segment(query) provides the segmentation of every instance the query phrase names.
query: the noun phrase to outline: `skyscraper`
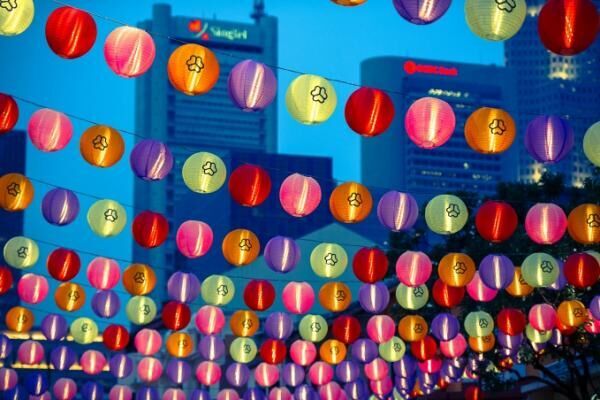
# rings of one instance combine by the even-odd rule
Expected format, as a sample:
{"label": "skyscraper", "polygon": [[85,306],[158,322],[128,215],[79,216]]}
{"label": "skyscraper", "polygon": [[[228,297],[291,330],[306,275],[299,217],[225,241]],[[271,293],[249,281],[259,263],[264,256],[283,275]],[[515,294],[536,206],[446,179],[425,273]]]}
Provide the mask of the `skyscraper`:
{"label": "skyscraper", "polygon": [[[527,153],[522,139],[518,141],[519,149],[519,179],[526,182],[536,182],[546,170],[562,173],[565,177],[565,183],[581,187],[584,180],[592,174],[593,167],[583,154],[582,139],[587,129],[596,121],[600,107],[600,74],[597,69],[600,62],[600,41],[596,40],[592,46],[579,55],[570,57],[556,55],[545,49],[538,36],[538,17],[545,0],[527,0],[528,10],[526,19],[520,31],[513,37],[505,42],[505,50],[506,66],[516,71],[518,94],[518,106],[519,110],[518,127],[519,137],[523,137],[529,121],[539,115],[558,115],[566,119],[575,132],[575,146],[567,157],[555,165],[545,166],[537,162]],[[593,3],[600,7],[598,0]]]}

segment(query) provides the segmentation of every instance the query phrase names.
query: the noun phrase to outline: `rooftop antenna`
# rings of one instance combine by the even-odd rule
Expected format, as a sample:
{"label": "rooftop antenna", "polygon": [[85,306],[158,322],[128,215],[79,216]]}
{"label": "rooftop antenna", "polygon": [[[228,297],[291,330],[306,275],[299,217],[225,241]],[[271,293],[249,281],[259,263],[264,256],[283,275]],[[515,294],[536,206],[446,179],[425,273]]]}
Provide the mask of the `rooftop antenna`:
{"label": "rooftop antenna", "polygon": [[266,15],[264,9],[265,8],[264,4],[264,0],[254,0],[254,4],[253,11],[251,15],[252,18],[257,22],[263,17]]}

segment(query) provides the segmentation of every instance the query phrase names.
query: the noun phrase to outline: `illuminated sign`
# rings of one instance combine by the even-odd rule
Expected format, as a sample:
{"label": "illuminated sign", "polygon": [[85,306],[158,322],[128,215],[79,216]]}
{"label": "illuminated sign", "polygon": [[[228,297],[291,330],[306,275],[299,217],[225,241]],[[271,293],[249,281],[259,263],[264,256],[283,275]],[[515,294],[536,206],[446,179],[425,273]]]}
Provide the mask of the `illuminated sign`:
{"label": "illuminated sign", "polygon": [[454,91],[435,88],[432,88],[428,90],[428,94],[434,96],[438,96],[453,97],[460,98],[464,97],[466,98],[470,96],[469,92]]}
{"label": "illuminated sign", "polygon": [[189,31],[193,33],[193,36],[202,40],[212,40],[217,39],[233,41],[236,40],[241,40],[243,41],[248,40],[248,29],[232,28],[228,28],[197,19],[189,21],[188,27]]}
{"label": "illuminated sign", "polygon": [[412,75],[417,73],[424,74],[436,75],[451,76],[458,76],[458,69],[455,67],[448,68],[443,66],[423,64],[418,64],[411,60],[404,62],[404,70],[407,74]]}

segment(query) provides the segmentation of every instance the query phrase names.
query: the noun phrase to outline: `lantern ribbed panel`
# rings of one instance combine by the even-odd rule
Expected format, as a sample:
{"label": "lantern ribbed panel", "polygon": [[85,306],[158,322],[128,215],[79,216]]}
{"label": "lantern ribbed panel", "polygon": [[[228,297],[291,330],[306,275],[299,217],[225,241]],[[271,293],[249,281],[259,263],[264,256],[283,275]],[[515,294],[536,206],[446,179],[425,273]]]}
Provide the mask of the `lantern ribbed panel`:
{"label": "lantern ribbed panel", "polygon": [[451,234],[460,231],[464,226],[468,219],[468,209],[462,200],[456,196],[452,195],[438,195],[431,200],[427,205],[425,211],[425,217],[428,227],[434,232],[440,234]]}
{"label": "lantern ribbed panel", "polygon": [[570,212],[568,218],[568,231],[570,236],[576,241],[583,244],[591,244],[600,243],[600,206],[596,204],[587,203],[589,204],[583,204],[577,207]]}
{"label": "lantern ribbed panel", "polygon": [[391,191],[383,195],[378,203],[377,214],[380,223],[392,231],[400,231],[410,229],[415,224],[419,214],[418,204],[411,194]]}
{"label": "lantern ribbed panel", "polygon": [[516,135],[516,126],[512,117],[504,110],[497,108],[482,107],[473,112],[466,121],[464,130],[467,143],[472,149],[480,153],[487,154],[497,154],[506,151],[512,144]]}
{"label": "lantern ribbed panel", "polygon": [[298,77],[292,81],[287,90],[286,95],[286,106],[289,113],[294,119],[303,124],[317,124],[326,121],[333,113],[336,107],[337,101],[336,93],[334,88],[328,80],[320,76],[305,74]]}
{"label": "lantern ribbed panel", "polygon": [[451,0],[393,0],[393,4],[398,13],[405,19],[413,24],[422,25],[434,22],[443,16],[448,9],[451,3]]}
{"label": "lantern ribbed panel", "polygon": [[251,60],[245,60],[235,65],[231,71],[228,80],[228,87],[229,95],[234,103],[240,108],[245,111],[258,111],[265,108],[272,102],[275,97],[277,86],[277,80],[272,70],[264,64]]}
{"label": "lantern ribbed panel", "polygon": [[314,178],[295,173],[287,177],[280,186],[279,197],[282,208],[289,214],[295,217],[303,217],[312,213],[318,206],[321,200],[322,196],[320,185]]}
{"label": "lantern ribbed panel", "polygon": [[405,116],[405,130],[411,140],[419,147],[430,149],[440,146],[450,139],[454,131],[456,121],[454,113],[451,106],[446,102],[437,98],[425,97],[417,100],[410,106]]}
{"label": "lantern ribbed panel", "polygon": [[110,33],[106,40],[104,47],[104,51],[105,59],[108,65],[117,75],[125,77],[135,77],[143,74],[151,67],[155,57],[155,45],[151,36],[146,32],[137,28],[126,26],[122,26],[117,28]]}
{"label": "lantern ribbed panel", "polygon": [[556,116],[539,116],[530,122],[527,127],[525,139],[525,145],[527,150],[534,159],[540,162],[549,163],[555,163],[563,159],[570,151],[574,144],[574,132],[566,120]]}
{"label": "lantern ribbed panel", "polygon": [[473,33],[482,38],[493,41],[500,41],[508,39],[516,34],[522,26],[526,16],[527,6],[525,0],[496,1],[492,0],[465,0],[465,12],[467,24]]}
{"label": "lantern ribbed panel", "polygon": [[549,203],[536,203],[528,212],[525,219],[525,229],[529,237],[535,242],[539,244],[553,244],[559,241],[563,236],[567,228],[567,218],[563,210],[557,205]]}

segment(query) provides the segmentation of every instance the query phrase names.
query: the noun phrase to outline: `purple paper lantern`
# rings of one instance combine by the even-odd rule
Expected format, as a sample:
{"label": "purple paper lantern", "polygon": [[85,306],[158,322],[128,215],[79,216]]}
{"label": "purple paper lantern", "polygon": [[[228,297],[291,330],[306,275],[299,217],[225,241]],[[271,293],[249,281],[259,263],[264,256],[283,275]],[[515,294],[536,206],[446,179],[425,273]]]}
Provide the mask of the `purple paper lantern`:
{"label": "purple paper lantern", "polygon": [[0,392],[5,392],[12,389],[17,385],[18,381],[18,377],[16,371],[12,369],[2,367],[0,370]]}
{"label": "purple paper lantern", "polygon": [[274,312],[268,316],[265,322],[265,332],[267,336],[273,339],[281,340],[285,340],[290,337],[293,331],[294,327],[293,322],[291,318],[288,314],[281,312]]}
{"label": "purple paper lantern", "polygon": [[73,222],[76,218],[79,212],[79,202],[77,196],[70,190],[59,188],[55,188],[46,193],[42,201],[42,213],[44,218],[48,223],[59,226],[67,225]]}
{"label": "purple paper lantern", "polygon": [[10,338],[3,334],[0,334],[0,360],[5,359],[11,354],[12,350],[12,344]]}
{"label": "purple paper lantern", "polygon": [[337,365],[335,370],[335,374],[339,381],[343,383],[347,383],[355,381],[360,375],[361,370],[359,365],[353,361],[345,360],[347,361],[343,361]]}
{"label": "purple paper lantern", "polygon": [[366,312],[374,314],[381,314],[389,304],[390,296],[388,287],[383,282],[378,282],[373,284],[363,284],[359,290],[359,301],[360,305]]}
{"label": "purple paper lantern", "polygon": [[250,372],[249,368],[245,364],[239,363],[232,363],[227,367],[225,375],[228,383],[235,387],[241,387],[245,385],[249,380]]}
{"label": "purple paper lantern", "polygon": [[96,382],[89,381],[84,384],[81,389],[82,398],[85,400],[102,400],[104,397],[104,391],[102,385]]}
{"label": "purple paper lantern", "polygon": [[135,400],[160,400],[160,394],[156,388],[152,387],[142,387],[136,390]]}
{"label": "purple paper lantern", "polygon": [[416,222],[419,214],[418,204],[413,196],[409,194],[395,191],[389,191],[383,195],[379,201],[377,208],[377,215],[381,224],[387,228],[395,232],[408,230],[412,228]]}
{"label": "purple paper lantern", "polygon": [[211,398],[209,392],[205,389],[195,389],[192,393],[190,397],[190,400],[211,400]]}
{"label": "purple paper lantern", "polygon": [[167,283],[167,292],[170,299],[183,303],[191,303],[197,298],[200,293],[201,283],[195,274],[177,271],[170,276]]}
{"label": "purple paper lantern", "polygon": [[175,359],[171,359],[167,364],[166,369],[166,374],[170,381],[175,384],[180,385],[189,380],[192,374],[191,366],[186,361],[182,360]]}
{"label": "purple paper lantern", "polygon": [[228,87],[229,95],[234,104],[241,109],[248,112],[255,111],[259,111],[265,108],[272,102],[275,97],[277,88],[277,80],[272,70],[264,64],[251,60],[244,60],[235,65],[231,71],[228,80]]}
{"label": "purple paper lantern", "polygon": [[159,141],[151,139],[146,139],[137,143],[130,154],[130,163],[132,170],[136,176],[144,180],[155,181],[163,179],[171,170],[173,166],[173,157],[171,152],[165,144]]}
{"label": "purple paper lantern", "polygon": [[353,358],[363,363],[368,363],[374,360],[378,355],[378,346],[371,339],[362,338],[355,341],[351,346],[351,353]]}
{"label": "purple paper lantern", "polygon": [[116,354],[111,357],[108,364],[110,373],[116,378],[121,379],[129,377],[133,371],[134,365],[133,360],[128,356],[124,354]]}
{"label": "purple paper lantern", "polygon": [[92,309],[96,315],[102,318],[111,318],[115,316],[118,312],[120,308],[120,301],[119,297],[115,291],[109,290],[99,290],[93,295],[91,303]]}
{"label": "purple paper lantern", "polygon": [[216,335],[207,335],[202,338],[199,343],[198,347],[200,353],[205,360],[213,361],[223,356],[225,350],[225,346],[222,338]]}
{"label": "purple paper lantern", "polygon": [[346,383],[344,386],[344,390],[346,394],[350,399],[355,400],[360,400],[369,397],[369,388],[367,384],[364,379],[360,378],[352,382]]}
{"label": "purple paper lantern", "polygon": [[444,15],[448,9],[451,3],[451,0],[393,0],[394,7],[401,17],[413,24],[422,25],[433,23]]}
{"label": "purple paper lantern", "polygon": [[[295,391],[294,392],[294,399],[297,400],[320,400],[320,397],[318,393],[311,386],[307,384],[300,385],[302,386],[297,387]],[[246,400],[245,397],[244,400]]]}
{"label": "purple paper lantern", "polygon": [[510,285],[514,278],[514,265],[510,259],[504,255],[494,254],[490,254],[483,258],[479,266],[479,275],[483,283],[490,288],[498,290],[500,289],[504,289]]}
{"label": "purple paper lantern", "polygon": [[290,386],[295,387],[304,382],[305,377],[305,373],[304,368],[294,363],[286,363],[283,367],[281,376],[286,385]]}
{"label": "purple paper lantern", "polygon": [[59,371],[68,370],[78,359],[77,354],[72,348],[62,345],[53,349],[50,354],[50,362],[54,368]]}
{"label": "purple paper lantern", "polygon": [[300,249],[296,242],[291,238],[280,236],[276,236],[269,240],[266,245],[264,251],[264,259],[268,266],[274,271],[282,273],[287,273],[294,269],[300,260]]}
{"label": "purple paper lantern", "polygon": [[405,378],[409,378],[413,376],[416,371],[417,367],[417,362],[410,354],[406,354],[398,361],[393,363],[393,370],[395,375]]}
{"label": "purple paper lantern", "polygon": [[52,341],[56,340],[60,340],[66,337],[68,333],[69,327],[66,319],[62,315],[56,314],[49,314],[44,317],[41,323],[41,330],[44,335],[47,339]]}
{"label": "purple paper lantern", "polygon": [[244,392],[243,400],[267,400],[267,397],[263,389],[257,387],[253,388],[247,389],[245,393]]}
{"label": "purple paper lantern", "polygon": [[434,337],[440,341],[447,341],[451,340],[459,334],[460,330],[460,324],[457,318],[453,315],[449,313],[441,313],[436,315],[433,319],[431,323],[431,331]]}
{"label": "purple paper lantern", "polygon": [[564,273],[564,262],[560,260],[557,259],[558,266],[559,270],[559,273],[557,278],[555,282],[548,286],[548,290],[549,289],[557,291],[562,290],[567,283],[567,280]]}
{"label": "purple paper lantern", "polygon": [[500,346],[510,349],[517,349],[521,346],[524,337],[522,333],[515,335],[508,335],[502,332],[503,331],[498,331],[496,335],[496,340]]}
{"label": "purple paper lantern", "polygon": [[600,295],[595,295],[597,296],[593,297],[589,304],[589,310],[593,318],[597,320],[600,320]]}
{"label": "purple paper lantern", "polygon": [[532,120],[527,127],[525,138],[525,147],[532,157],[537,161],[550,164],[555,163],[563,159],[570,151],[574,144],[574,134],[572,129],[565,120],[557,116],[539,116]]}

